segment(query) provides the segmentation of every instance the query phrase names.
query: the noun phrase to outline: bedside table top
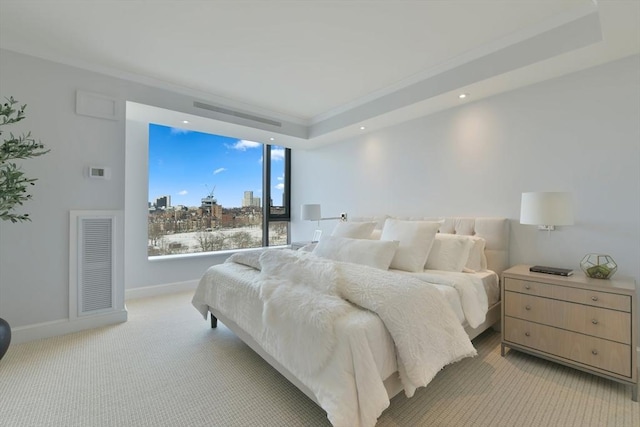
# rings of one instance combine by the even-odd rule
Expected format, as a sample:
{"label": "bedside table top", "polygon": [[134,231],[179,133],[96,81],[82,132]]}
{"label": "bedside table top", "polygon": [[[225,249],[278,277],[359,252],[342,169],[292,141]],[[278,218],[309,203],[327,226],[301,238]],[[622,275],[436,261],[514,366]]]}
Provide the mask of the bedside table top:
{"label": "bedside table top", "polygon": [[529,271],[530,265],[516,265],[504,271],[502,276],[507,277],[518,278],[524,280],[531,280],[567,286],[585,287],[586,286],[601,289],[605,288],[613,291],[618,290],[635,291],[635,281],[632,277],[615,276],[611,279],[596,279],[587,277],[580,269],[574,270],[574,274],[570,276],[562,276],[544,273],[533,272]]}

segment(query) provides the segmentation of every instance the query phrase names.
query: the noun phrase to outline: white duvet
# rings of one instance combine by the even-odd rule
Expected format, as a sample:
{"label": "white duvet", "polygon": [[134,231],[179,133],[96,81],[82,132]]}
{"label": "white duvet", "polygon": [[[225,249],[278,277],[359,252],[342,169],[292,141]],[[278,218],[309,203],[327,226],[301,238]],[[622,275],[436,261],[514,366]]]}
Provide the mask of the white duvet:
{"label": "white duvet", "polygon": [[[218,309],[244,329],[268,352],[310,389],[334,426],[372,426],[389,403],[373,341],[392,341],[396,351],[397,366],[406,395],[410,397],[417,387],[426,386],[441,368],[462,358],[476,355],[475,350],[456,316],[435,287],[423,280],[358,265],[331,261],[300,251],[268,250],[261,253],[234,255],[228,261],[237,261],[261,270],[259,274],[253,273],[251,287],[240,289],[228,280],[216,282],[216,266],[210,268],[201,281],[193,300],[194,305],[206,316],[208,305]],[[250,321],[247,309],[260,312],[263,322]],[[250,307],[241,300],[248,297]]]}
{"label": "white duvet", "polygon": [[447,286],[454,288],[459,296],[465,319],[472,328],[476,328],[485,321],[488,308],[488,297],[482,281],[472,275],[465,273],[435,270],[427,270],[417,273],[409,273],[396,270],[392,270],[401,274],[406,274],[418,279],[429,283]]}

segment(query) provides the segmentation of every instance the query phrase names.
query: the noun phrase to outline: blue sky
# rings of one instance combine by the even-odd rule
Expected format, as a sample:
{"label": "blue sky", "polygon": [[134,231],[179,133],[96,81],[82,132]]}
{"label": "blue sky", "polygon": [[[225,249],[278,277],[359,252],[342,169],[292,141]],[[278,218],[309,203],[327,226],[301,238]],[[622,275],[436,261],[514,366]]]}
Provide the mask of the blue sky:
{"label": "blue sky", "polygon": [[[171,205],[200,206],[200,199],[207,196],[215,187],[214,194],[219,204],[226,208],[242,206],[244,191],[253,191],[253,196],[262,198],[262,144],[238,139],[175,128],[149,123],[149,201],[153,203],[158,196],[171,195]],[[273,149],[272,154],[272,198],[276,206],[282,201],[284,161],[284,149]]]}

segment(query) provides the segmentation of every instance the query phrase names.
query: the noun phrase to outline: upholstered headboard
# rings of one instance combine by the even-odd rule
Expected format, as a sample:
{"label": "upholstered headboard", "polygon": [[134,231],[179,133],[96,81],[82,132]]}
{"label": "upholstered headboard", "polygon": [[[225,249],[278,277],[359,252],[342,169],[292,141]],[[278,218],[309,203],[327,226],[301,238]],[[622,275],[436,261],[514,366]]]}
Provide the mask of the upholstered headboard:
{"label": "upholstered headboard", "polygon": [[[428,217],[393,217],[398,219],[411,220],[444,221],[440,227],[439,232],[444,233],[467,235],[474,235],[482,238],[486,241],[485,248],[488,269],[493,270],[501,277],[502,272],[509,267],[509,245],[510,233],[509,222],[506,218],[492,217],[442,217],[438,218]],[[390,216],[377,216],[373,217],[358,217],[350,218],[350,221],[377,221],[377,227],[381,229],[386,218],[390,218]]]}
{"label": "upholstered headboard", "polygon": [[497,273],[500,278],[503,271],[509,268],[509,221],[505,218],[488,218],[484,217],[472,218],[463,218],[447,217],[440,228],[440,232],[465,235],[474,235],[482,238],[486,241],[485,248],[488,269],[492,270]]}

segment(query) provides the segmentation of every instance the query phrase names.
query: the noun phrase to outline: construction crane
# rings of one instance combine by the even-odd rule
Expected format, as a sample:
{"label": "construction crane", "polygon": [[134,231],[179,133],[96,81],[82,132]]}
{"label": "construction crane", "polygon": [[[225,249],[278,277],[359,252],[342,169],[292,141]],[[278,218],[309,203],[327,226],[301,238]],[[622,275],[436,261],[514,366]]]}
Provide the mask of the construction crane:
{"label": "construction crane", "polygon": [[[202,207],[207,208],[210,213],[210,207],[218,203],[214,196],[214,193],[216,186],[215,184],[213,187],[208,193],[206,197],[201,199]],[[209,187],[206,183],[205,186],[208,190]]]}
{"label": "construction crane", "polygon": [[[214,193],[216,186],[215,184],[209,193],[208,192],[207,198],[210,199],[214,199],[215,201],[214,194]],[[208,190],[208,186],[206,183],[205,186]]]}

